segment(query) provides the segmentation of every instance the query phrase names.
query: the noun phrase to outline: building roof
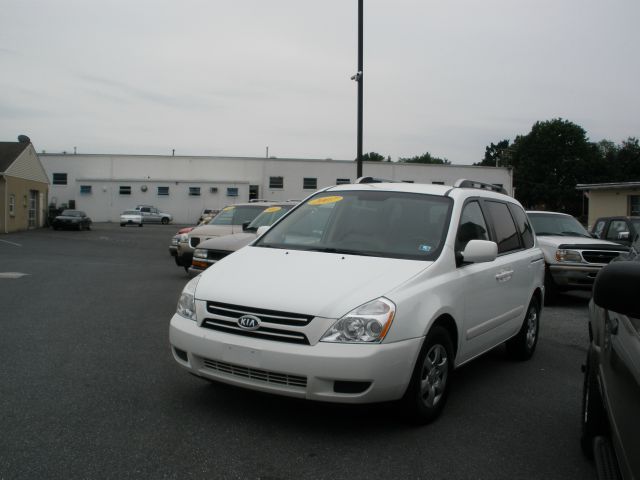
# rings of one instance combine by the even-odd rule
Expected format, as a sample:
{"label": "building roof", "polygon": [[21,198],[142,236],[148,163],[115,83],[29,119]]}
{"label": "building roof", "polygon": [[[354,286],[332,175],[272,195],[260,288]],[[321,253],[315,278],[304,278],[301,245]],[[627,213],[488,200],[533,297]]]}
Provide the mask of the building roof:
{"label": "building roof", "polygon": [[0,142],[0,173],[6,172],[13,163],[31,143],[11,142]]}
{"label": "building roof", "polygon": [[640,181],[633,181],[631,182],[616,182],[610,183],[588,184],[577,184],[576,187],[577,190],[608,190],[631,189],[640,188]]}

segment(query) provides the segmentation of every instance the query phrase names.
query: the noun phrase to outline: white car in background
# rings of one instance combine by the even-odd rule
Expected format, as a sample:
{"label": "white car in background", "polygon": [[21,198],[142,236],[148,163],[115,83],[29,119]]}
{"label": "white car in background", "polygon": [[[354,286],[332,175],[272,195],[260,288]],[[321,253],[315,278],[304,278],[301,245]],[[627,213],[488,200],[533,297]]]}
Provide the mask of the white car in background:
{"label": "white car in background", "polygon": [[121,213],[120,218],[120,226],[124,227],[128,225],[132,225],[142,227],[143,223],[142,213],[137,210],[128,210]]}

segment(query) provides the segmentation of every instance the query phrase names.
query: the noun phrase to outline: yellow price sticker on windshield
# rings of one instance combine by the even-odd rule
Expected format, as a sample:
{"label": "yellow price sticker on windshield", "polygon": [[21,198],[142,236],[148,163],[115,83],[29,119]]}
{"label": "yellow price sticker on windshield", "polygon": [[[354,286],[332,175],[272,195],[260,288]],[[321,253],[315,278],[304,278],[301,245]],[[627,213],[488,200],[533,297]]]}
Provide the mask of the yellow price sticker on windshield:
{"label": "yellow price sticker on windshield", "polygon": [[264,213],[273,213],[281,210],[282,208],[283,207],[273,206],[275,207],[270,207],[265,210],[264,209]]}
{"label": "yellow price sticker on windshield", "polygon": [[334,203],[341,201],[344,198],[341,196],[326,196],[328,197],[323,197],[314,199],[308,202],[309,205],[322,205]]}
{"label": "yellow price sticker on windshield", "polygon": [[225,211],[229,211],[234,209],[236,207],[232,206],[227,206],[229,207],[226,207],[222,210]]}

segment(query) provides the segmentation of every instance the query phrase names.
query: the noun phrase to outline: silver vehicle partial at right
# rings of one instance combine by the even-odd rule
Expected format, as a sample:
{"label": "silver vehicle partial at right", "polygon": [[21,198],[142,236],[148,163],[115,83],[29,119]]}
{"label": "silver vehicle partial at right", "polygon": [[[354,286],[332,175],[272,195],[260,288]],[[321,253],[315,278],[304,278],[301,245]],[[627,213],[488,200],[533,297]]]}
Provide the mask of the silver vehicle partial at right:
{"label": "silver vehicle partial at right", "polygon": [[560,292],[577,289],[590,290],[599,271],[612,260],[629,249],[610,241],[595,239],[573,216],[563,213],[540,211],[528,211],[527,213],[538,239],[538,244],[543,250],[545,262],[545,300],[549,303],[555,300]]}

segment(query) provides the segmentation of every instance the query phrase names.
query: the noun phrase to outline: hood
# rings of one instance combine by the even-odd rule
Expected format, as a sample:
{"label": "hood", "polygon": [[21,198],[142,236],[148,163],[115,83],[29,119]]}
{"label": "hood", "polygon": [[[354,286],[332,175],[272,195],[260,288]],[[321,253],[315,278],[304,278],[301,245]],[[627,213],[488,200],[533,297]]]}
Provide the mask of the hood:
{"label": "hood", "polygon": [[202,273],[196,291],[196,299],[217,302],[332,318],[338,318],[360,305],[384,295],[430,266],[434,262],[290,250],[248,246],[214,264]]}
{"label": "hood", "polygon": [[236,233],[242,232],[242,225],[201,225],[196,227],[189,233],[189,237],[197,237],[201,238],[201,241],[214,237]]}
{"label": "hood", "polygon": [[569,245],[584,246],[590,249],[596,249],[600,246],[606,249],[611,249],[611,247],[617,247],[623,250],[626,248],[619,244],[609,241],[592,238],[576,236],[548,235],[541,236],[537,236],[537,240],[540,247],[558,247],[561,245]]}
{"label": "hood", "polygon": [[199,243],[197,248],[209,249],[214,250],[235,251],[247,245],[257,238],[257,233],[246,233],[239,233],[212,238]]}

